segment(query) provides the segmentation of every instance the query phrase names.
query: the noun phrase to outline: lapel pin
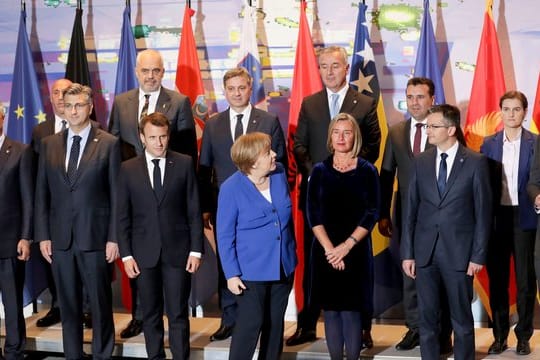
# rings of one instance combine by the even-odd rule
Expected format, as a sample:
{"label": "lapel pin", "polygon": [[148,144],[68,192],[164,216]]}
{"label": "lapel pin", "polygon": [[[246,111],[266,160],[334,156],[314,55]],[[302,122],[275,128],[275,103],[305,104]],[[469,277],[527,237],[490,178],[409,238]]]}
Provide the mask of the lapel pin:
{"label": "lapel pin", "polygon": [[6,152],[6,154],[10,154],[10,149],[7,149]]}
{"label": "lapel pin", "polygon": [[164,110],[166,106],[166,104],[163,104],[162,107]]}
{"label": "lapel pin", "polygon": [[462,158],[460,158],[460,162],[463,163],[464,161],[464,159]]}
{"label": "lapel pin", "polygon": [[98,139],[96,138],[93,139],[94,142],[98,142]]}
{"label": "lapel pin", "polygon": [[356,104],[357,102],[356,98],[354,101],[353,99],[353,103]]}

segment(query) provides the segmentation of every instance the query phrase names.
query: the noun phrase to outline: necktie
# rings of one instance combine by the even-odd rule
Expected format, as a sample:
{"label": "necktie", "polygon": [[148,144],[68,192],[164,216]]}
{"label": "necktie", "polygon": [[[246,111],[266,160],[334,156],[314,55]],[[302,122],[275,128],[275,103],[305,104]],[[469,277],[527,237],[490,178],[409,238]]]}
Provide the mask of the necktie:
{"label": "necktie", "polygon": [[444,192],[446,184],[447,174],[447,167],[446,158],[449,156],[445,153],[440,154],[441,158],[439,168],[439,172],[437,180],[437,184],[439,192],[441,196]]}
{"label": "necktie", "polygon": [[160,159],[153,159],[152,162],[154,163],[153,176],[153,185],[155,194],[158,196],[160,195],[162,191],[161,172],[159,165],[159,163]]}
{"label": "necktie", "polygon": [[421,149],[422,127],[423,129],[424,125],[425,124],[419,123],[416,124],[416,129],[414,137],[413,148],[413,155],[418,155],[421,151]]}
{"label": "necktie", "polygon": [[67,176],[70,183],[72,186],[74,183],[76,178],[77,168],[80,151],[80,145],[81,137],[77,135],[73,135],[73,142],[71,147],[69,159],[68,161]]}
{"label": "necktie", "polygon": [[148,111],[150,94],[146,94],[144,95],[145,99],[145,102],[141,111],[140,118],[139,117],[139,122],[147,115]]}
{"label": "necktie", "polygon": [[239,114],[235,116],[237,117],[237,119],[235,127],[234,137],[235,141],[239,136],[243,135],[243,126],[242,122],[243,114]]}
{"label": "necktie", "polygon": [[332,119],[338,114],[340,109],[339,104],[339,94],[335,93],[331,95],[330,114]]}
{"label": "necktie", "polygon": [[67,122],[66,120],[62,120],[61,123],[61,127],[60,131],[63,131],[67,129]]}

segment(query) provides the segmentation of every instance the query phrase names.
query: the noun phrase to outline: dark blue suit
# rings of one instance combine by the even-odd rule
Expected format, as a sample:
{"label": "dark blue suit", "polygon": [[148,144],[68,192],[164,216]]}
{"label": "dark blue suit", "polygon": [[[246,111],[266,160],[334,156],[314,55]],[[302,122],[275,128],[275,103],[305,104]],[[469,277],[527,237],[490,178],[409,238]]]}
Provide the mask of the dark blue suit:
{"label": "dark blue suit", "polygon": [[460,359],[474,359],[475,350],[474,339],[474,323],[470,305],[473,297],[473,277],[467,275],[468,263],[484,264],[486,260],[488,240],[491,226],[492,202],[487,159],[483,156],[459,145],[444,192],[440,196],[437,184],[436,165],[437,149],[430,149],[418,155],[415,159],[410,183],[406,216],[401,244],[401,256],[403,260],[415,260],[416,268],[416,283],[418,296],[420,319],[420,338],[422,359],[439,359],[439,328],[440,292],[443,286],[447,293],[454,332],[454,356]]}
{"label": "dark blue suit", "polygon": [[516,274],[518,323],[515,328],[515,332],[518,339],[528,340],[532,336],[533,330],[533,321],[536,286],[534,267],[534,248],[537,220],[537,215],[534,210],[534,205],[528,195],[526,187],[529,180],[529,173],[533,159],[535,145],[537,136],[526,130],[522,129],[519,153],[518,178],[518,206],[505,206],[500,204],[503,175],[503,150],[504,130],[484,139],[481,150],[490,160],[490,168],[494,202],[495,218],[494,230],[489,243],[487,267],[489,278],[490,302],[493,324],[493,334],[496,339],[506,339],[508,335],[510,326],[509,319],[509,297],[508,293],[510,269],[510,258],[513,253]]}
{"label": "dark blue suit", "polygon": [[252,359],[260,333],[261,340],[259,358],[276,359],[281,355],[283,340],[283,319],[287,303],[288,295],[292,286],[293,273],[297,263],[295,242],[292,223],[291,202],[284,168],[279,163],[276,170],[270,174],[270,185],[271,203],[263,196],[245,174],[237,172],[230,176],[221,186],[218,200],[217,229],[219,254],[226,278],[239,276],[248,288],[237,298],[238,310],[229,359]]}

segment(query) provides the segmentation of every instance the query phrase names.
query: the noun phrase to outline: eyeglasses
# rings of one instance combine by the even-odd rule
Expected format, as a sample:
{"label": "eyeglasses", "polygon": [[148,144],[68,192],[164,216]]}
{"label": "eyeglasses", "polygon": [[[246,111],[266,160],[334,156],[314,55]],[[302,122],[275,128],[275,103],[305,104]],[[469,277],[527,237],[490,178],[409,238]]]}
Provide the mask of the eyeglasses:
{"label": "eyeglasses", "polygon": [[433,125],[426,124],[425,126],[424,124],[424,127],[427,131],[427,129],[431,129],[448,128],[452,126],[444,125],[435,125],[431,124]]}
{"label": "eyeglasses", "polygon": [[89,105],[89,103],[77,103],[73,104],[69,103],[65,103],[64,106],[65,110],[71,111],[70,110],[73,108],[78,111],[85,107]]}

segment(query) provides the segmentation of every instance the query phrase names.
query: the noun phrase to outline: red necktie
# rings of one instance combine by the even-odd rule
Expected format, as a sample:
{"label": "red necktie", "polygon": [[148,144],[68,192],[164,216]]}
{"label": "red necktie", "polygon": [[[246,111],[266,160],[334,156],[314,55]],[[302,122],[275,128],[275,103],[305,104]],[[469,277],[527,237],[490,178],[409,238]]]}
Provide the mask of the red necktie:
{"label": "red necktie", "polygon": [[418,123],[414,126],[416,126],[416,130],[414,138],[413,149],[413,155],[418,155],[421,151],[422,128],[424,127],[424,124],[420,123]]}

